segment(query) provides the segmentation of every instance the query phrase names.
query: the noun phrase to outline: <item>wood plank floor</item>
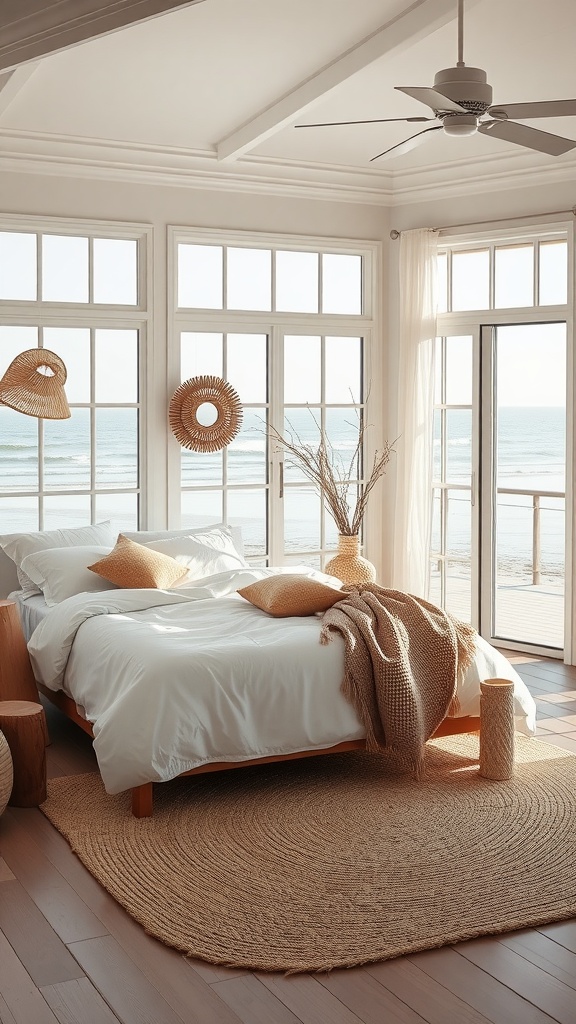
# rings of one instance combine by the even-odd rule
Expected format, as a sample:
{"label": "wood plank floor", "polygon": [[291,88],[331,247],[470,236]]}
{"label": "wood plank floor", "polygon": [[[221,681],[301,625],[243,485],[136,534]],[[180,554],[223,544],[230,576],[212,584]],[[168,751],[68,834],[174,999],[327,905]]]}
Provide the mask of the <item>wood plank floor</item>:
{"label": "wood plank floor", "polygon": [[[86,871],[64,840],[37,809],[8,808],[0,820],[0,1024],[272,1024],[508,1024],[576,1024],[576,920],[473,941],[355,969],[294,976],[226,969],[187,959],[147,936]],[[538,702],[540,738],[576,753],[576,668],[530,656],[510,656]],[[56,776],[94,770],[95,762],[89,738],[51,707],[49,714],[52,742],[47,751],[50,776]]]}

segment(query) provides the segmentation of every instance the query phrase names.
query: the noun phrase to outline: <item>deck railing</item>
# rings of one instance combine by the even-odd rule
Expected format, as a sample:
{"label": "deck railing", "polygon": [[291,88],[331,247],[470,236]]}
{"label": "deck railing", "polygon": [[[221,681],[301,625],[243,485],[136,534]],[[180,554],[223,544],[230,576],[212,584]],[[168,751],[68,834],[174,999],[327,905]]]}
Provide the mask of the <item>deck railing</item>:
{"label": "deck railing", "polygon": [[541,584],[541,509],[540,498],[553,498],[560,499],[565,498],[565,492],[553,491],[531,490],[515,488],[497,488],[497,496],[502,494],[519,495],[532,497],[533,524],[532,535],[532,579],[533,585]]}

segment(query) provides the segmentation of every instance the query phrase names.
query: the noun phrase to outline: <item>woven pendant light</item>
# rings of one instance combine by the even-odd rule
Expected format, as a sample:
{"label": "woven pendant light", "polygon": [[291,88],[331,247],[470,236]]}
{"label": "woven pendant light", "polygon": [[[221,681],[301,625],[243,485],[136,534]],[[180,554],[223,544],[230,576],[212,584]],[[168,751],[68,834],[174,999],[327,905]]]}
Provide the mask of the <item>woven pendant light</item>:
{"label": "woven pendant light", "polygon": [[0,381],[0,403],[29,416],[50,419],[65,419],[71,416],[64,389],[67,376],[65,364],[57,354],[46,349],[31,349],[18,354],[11,363]]}
{"label": "woven pendant light", "polygon": [[[169,420],[172,431],[182,447],[198,452],[211,452],[220,450],[230,443],[239,431],[242,421],[243,412],[239,396],[229,383],[216,376],[204,375],[189,379],[180,385],[173,394],[169,408]],[[200,407],[206,403],[214,406],[217,415],[214,423],[208,426],[199,423],[197,414]]]}

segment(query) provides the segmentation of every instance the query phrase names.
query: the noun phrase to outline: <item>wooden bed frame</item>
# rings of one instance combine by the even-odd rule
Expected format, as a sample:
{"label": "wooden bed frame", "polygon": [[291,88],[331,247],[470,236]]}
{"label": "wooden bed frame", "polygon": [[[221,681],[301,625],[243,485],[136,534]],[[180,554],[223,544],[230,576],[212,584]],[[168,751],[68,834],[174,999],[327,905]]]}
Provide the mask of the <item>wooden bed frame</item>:
{"label": "wooden bed frame", "polygon": [[[181,776],[186,776],[245,767],[249,765],[263,764],[348,751],[358,749],[365,749],[365,739],[342,742],[327,748],[250,759],[237,762],[212,762],[184,772]],[[54,691],[38,683],[38,690],[53,704],[93,738],[92,726],[79,712],[74,701],[62,691]],[[431,738],[480,731],[480,717],[467,716],[459,718],[445,718]],[[151,816],[153,812],[153,781],[131,789],[132,814],[138,818]]]}

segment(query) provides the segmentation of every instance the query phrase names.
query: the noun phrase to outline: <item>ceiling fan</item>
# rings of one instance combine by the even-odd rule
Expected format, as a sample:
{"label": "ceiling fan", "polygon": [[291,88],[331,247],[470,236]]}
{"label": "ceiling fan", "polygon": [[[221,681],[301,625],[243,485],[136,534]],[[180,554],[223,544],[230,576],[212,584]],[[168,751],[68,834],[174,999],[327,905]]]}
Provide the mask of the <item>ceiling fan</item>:
{"label": "ceiling fan", "polygon": [[576,115],[576,99],[492,105],[492,88],[487,82],[487,74],[481,69],[466,66],[463,60],[463,0],[457,0],[458,34],[458,57],[457,66],[439,71],[435,76],[433,87],[395,87],[400,91],[424,103],[434,111],[434,117],[420,116],[295,125],[296,128],[398,122],[417,123],[438,122],[371,158],[371,162],[385,156],[394,157],[406,154],[426,140],[431,132],[443,131],[450,136],[470,136],[477,132],[553,156],[560,155],[576,147],[576,141],[519,124],[509,118],[534,118]]}

